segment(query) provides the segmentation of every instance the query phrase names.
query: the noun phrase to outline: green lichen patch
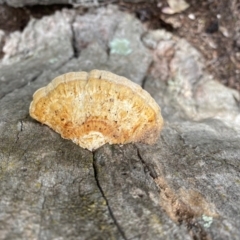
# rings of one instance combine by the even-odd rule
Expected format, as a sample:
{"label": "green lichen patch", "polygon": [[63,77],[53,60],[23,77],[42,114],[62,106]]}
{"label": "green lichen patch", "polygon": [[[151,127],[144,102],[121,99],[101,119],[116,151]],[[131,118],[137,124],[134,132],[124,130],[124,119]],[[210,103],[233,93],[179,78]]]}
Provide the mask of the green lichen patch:
{"label": "green lichen patch", "polygon": [[130,54],[132,51],[132,49],[131,49],[129,40],[124,38],[117,38],[113,39],[110,43],[110,53],[113,54],[125,55],[125,56]]}

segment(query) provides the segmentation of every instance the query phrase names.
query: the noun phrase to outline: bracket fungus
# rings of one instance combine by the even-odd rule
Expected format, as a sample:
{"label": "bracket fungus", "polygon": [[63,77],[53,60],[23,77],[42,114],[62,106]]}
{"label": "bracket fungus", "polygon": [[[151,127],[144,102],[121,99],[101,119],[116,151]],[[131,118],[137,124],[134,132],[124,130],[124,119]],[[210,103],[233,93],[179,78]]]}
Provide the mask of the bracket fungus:
{"label": "bracket fungus", "polygon": [[93,70],[89,73],[85,72],[73,72],[67,73],[56,78],[45,87],[39,89],[35,92],[29,109],[31,117],[42,123],[47,125],[60,134],[63,138],[71,140],[82,147],[92,151],[107,143],[112,144],[123,144],[133,142],[141,142],[149,144],[154,144],[158,138],[163,125],[163,120],[161,115],[160,108],[150,94],[144,90],[138,85],[125,78],[106,71]]}

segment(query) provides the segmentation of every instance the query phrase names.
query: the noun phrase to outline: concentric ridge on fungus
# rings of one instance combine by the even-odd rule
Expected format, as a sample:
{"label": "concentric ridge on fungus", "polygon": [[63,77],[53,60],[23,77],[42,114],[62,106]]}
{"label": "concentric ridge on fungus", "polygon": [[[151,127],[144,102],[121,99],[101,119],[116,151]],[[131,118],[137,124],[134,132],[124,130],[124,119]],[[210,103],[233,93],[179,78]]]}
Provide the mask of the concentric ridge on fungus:
{"label": "concentric ridge on fungus", "polygon": [[77,144],[92,151],[107,143],[114,144],[123,144],[131,142],[141,142],[149,144],[153,144],[157,141],[163,122],[159,107],[149,93],[144,90],[138,85],[125,78],[106,71],[93,70],[89,73],[85,72],[73,72],[67,73],[56,78],[45,87],[41,88],[34,93],[30,108],[30,113],[31,117],[42,123],[47,125],[60,134],[63,138],[70,139]]}

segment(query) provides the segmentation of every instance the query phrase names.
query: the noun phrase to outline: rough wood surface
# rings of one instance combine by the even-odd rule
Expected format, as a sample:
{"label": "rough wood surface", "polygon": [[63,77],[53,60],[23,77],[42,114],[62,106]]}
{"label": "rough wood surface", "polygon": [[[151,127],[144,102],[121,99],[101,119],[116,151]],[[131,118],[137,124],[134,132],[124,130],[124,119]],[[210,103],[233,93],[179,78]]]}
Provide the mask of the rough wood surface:
{"label": "rough wood surface", "polygon": [[[75,10],[65,10],[39,20],[33,20],[22,33],[14,33],[5,40],[5,55],[0,64],[0,239],[185,239],[239,239],[240,219],[240,140],[238,94],[214,81],[204,70],[204,62],[200,54],[183,39],[179,39],[164,31],[146,31],[134,17],[119,12],[114,8],[101,9],[83,16],[76,16]],[[152,147],[143,144],[113,145],[106,145],[92,153],[79,147],[70,141],[62,139],[57,133],[30,118],[28,111],[33,92],[40,87],[45,85],[56,76],[69,71],[89,70],[94,68],[107,69],[118,74],[125,69],[124,76],[142,84],[161,106],[165,123],[160,140]],[[95,34],[90,32],[88,38],[80,34],[84,24],[92,32],[93,21],[103,23],[107,18],[113,23],[100,26],[108,36],[101,35],[95,42]],[[127,39],[132,52],[127,55],[117,51],[106,50],[115,35],[117,39]],[[140,72],[132,71],[128,65],[137,66],[145,65]],[[82,39],[88,40],[87,44],[80,45]],[[113,19],[118,16],[118,23]],[[139,47],[135,48],[135,42]]]}

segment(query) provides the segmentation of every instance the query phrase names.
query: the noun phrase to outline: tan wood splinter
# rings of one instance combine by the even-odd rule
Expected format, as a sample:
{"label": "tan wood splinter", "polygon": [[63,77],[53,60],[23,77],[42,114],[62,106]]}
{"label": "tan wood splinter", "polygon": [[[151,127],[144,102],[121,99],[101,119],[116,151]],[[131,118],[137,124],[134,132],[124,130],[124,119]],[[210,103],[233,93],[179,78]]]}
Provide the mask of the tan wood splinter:
{"label": "tan wood splinter", "polygon": [[60,134],[64,139],[70,139],[77,144],[92,151],[107,143],[112,144],[123,144],[133,142],[141,142],[151,144],[156,142],[163,125],[163,121],[158,104],[154,100],[149,93],[144,90],[138,85],[125,78],[106,71],[93,70],[89,73],[85,72],[73,72],[67,73],[56,78],[45,87],[41,88],[34,93],[30,108],[30,113],[31,117],[42,123],[47,125]]}

